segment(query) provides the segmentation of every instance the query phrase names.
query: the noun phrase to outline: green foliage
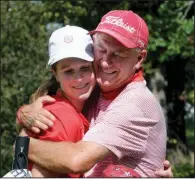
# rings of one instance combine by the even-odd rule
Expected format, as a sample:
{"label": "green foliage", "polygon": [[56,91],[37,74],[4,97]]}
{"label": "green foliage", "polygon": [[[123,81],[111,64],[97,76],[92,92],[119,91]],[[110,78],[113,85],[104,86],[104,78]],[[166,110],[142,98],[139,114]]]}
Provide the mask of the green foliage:
{"label": "green foliage", "polygon": [[174,177],[179,178],[194,177],[194,153],[192,152],[188,153],[190,154],[185,154],[181,151],[182,150],[178,148],[175,150],[168,150],[168,154],[167,155],[168,159],[172,164],[172,166]]}
{"label": "green foliage", "polygon": [[[11,169],[12,157],[12,147],[16,135],[15,124],[16,110],[23,104],[28,102],[29,97],[42,82],[51,75],[45,67],[48,59],[47,45],[49,36],[53,30],[67,24],[78,25],[90,30],[94,29],[104,14],[113,9],[131,9],[141,15],[147,22],[149,27],[150,35],[147,60],[144,66],[146,73],[152,76],[158,67],[166,62],[179,57],[187,64],[185,68],[186,72],[186,79],[185,83],[186,89],[185,93],[187,101],[191,104],[194,104],[193,84],[191,83],[192,75],[188,72],[192,70],[194,51],[193,47],[194,41],[194,16],[189,14],[192,10],[192,1],[158,1],[154,0],[148,1],[130,0],[118,1],[94,1],[90,0],[82,1],[73,1],[68,0],[64,1],[56,1],[52,3],[49,1],[1,1],[1,112],[0,116],[1,120],[1,177]],[[191,164],[185,163],[181,165],[175,165],[174,170],[174,175],[180,177],[183,169],[186,177],[191,175],[192,171]],[[182,166],[182,169],[177,167]]]}
{"label": "green foliage", "polygon": [[194,169],[193,165],[189,163],[184,163],[186,164],[179,164],[175,165],[173,169],[173,173],[175,173],[174,177],[178,178],[193,177],[194,177]]}
{"label": "green foliage", "polygon": [[40,21],[41,7],[37,4],[33,4],[29,2],[13,1],[2,1],[1,4],[1,50],[2,54],[1,59],[1,87],[2,91],[1,104],[1,120],[5,122],[1,123],[1,144],[2,149],[1,151],[2,159],[1,163],[3,167],[2,167],[2,174],[11,169],[12,155],[12,147],[16,135],[15,124],[15,120],[16,112],[19,106],[23,104],[28,102],[29,95],[35,90],[40,82],[45,78],[42,77],[46,76],[45,65],[47,57],[46,54],[46,38],[47,40],[46,28],[40,28]]}
{"label": "green foliage", "polygon": [[[158,15],[156,16],[148,14],[144,17],[149,24],[150,34],[150,41],[148,49],[151,55],[156,50],[163,53],[158,54],[159,62],[163,62],[169,59],[170,56],[174,56],[179,55],[185,59],[193,57],[194,51],[194,46],[193,48],[194,40],[194,16],[187,17],[188,8],[192,8],[192,1],[166,1],[162,3],[158,9]],[[150,56],[150,59],[155,59]],[[191,60],[193,59],[188,59]]]}

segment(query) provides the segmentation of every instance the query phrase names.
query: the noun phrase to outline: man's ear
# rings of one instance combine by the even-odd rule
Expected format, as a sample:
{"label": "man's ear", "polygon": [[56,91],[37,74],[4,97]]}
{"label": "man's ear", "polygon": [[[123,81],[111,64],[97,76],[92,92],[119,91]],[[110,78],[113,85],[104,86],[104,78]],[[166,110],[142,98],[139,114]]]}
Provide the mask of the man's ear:
{"label": "man's ear", "polygon": [[140,69],[141,66],[147,55],[147,50],[142,50],[140,56],[138,56],[138,60],[135,66],[136,70]]}
{"label": "man's ear", "polygon": [[55,77],[57,82],[59,82],[57,75],[54,69],[52,67],[51,70],[52,73]]}

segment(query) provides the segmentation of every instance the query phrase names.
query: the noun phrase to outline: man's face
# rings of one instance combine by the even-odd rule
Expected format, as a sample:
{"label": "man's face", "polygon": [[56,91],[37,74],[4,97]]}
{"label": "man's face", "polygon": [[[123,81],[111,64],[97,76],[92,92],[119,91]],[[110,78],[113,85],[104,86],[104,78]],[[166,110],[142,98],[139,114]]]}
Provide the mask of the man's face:
{"label": "man's face", "polygon": [[116,40],[110,36],[103,33],[99,34],[98,33],[94,39],[94,52],[95,60],[94,67],[96,74],[96,78],[99,85],[103,92],[105,92],[113,90],[120,87],[129,80],[129,79],[140,66],[146,54],[146,51],[139,52],[134,49],[129,49],[125,47],[120,43]]}

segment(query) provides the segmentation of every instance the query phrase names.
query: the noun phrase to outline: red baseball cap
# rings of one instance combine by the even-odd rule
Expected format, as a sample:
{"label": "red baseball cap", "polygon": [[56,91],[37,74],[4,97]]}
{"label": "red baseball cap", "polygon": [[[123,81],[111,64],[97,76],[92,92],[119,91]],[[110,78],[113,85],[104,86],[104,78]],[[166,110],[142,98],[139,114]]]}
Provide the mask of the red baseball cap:
{"label": "red baseball cap", "polygon": [[146,48],[148,44],[148,41],[149,33],[147,25],[143,19],[135,13],[133,11],[121,10],[114,10],[109,12],[102,17],[101,22],[100,22],[95,30],[88,32],[92,35],[98,32],[102,32],[107,34],[113,37],[126,47],[129,48],[134,48],[138,47],[142,49]]}
{"label": "red baseball cap", "polygon": [[103,172],[103,177],[111,178],[112,177],[121,177],[136,178],[140,178],[141,176],[135,171],[131,168],[127,167],[123,165],[109,165]]}

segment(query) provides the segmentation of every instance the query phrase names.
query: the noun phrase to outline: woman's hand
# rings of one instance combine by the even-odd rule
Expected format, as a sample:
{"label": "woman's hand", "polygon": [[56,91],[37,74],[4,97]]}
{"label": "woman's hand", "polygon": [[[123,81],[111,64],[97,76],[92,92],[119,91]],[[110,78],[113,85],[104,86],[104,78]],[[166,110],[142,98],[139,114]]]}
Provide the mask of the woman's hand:
{"label": "woman's hand", "polygon": [[44,97],[39,97],[36,101],[31,104],[26,105],[21,109],[18,112],[17,117],[22,125],[29,130],[35,133],[40,133],[41,130],[47,130],[48,128],[53,126],[53,122],[55,121],[55,116],[50,113],[50,112],[43,108],[43,104],[46,103],[51,102],[49,103],[55,102],[55,99],[49,96],[42,96]]}

